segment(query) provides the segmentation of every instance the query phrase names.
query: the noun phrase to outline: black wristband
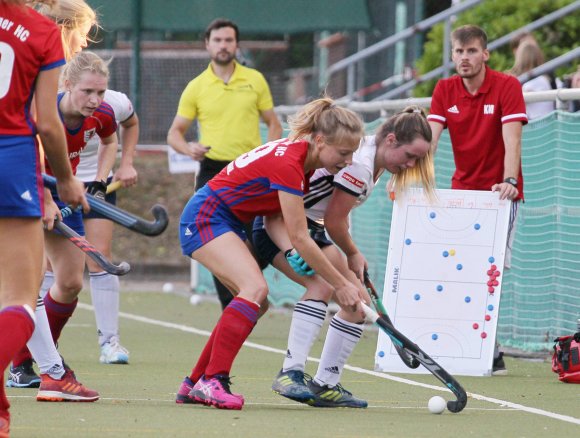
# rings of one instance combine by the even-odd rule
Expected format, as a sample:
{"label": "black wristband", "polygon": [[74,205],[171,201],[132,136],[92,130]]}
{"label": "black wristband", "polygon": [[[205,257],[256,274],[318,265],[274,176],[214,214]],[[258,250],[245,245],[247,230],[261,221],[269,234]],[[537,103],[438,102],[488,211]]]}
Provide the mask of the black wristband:
{"label": "black wristband", "polygon": [[517,187],[518,181],[517,179],[512,177],[505,178],[503,182],[506,183],[513,185],[515,187]]}

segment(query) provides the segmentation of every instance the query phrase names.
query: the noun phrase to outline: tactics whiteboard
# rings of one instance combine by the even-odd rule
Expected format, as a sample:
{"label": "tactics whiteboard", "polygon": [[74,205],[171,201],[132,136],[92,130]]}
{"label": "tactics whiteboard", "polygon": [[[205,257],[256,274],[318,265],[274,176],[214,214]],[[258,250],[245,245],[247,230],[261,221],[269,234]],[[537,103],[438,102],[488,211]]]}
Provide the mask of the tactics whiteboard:
{"label": "tactics whiteboard", "polygon": [[[432,205],[424,198],[422,190],[415,189],[394,203],[384,288],[383,301],[396,328],[417,344],[450,373],[461,375],[490,375],[491,371],[498,316],[511,201],[500,201],[498,193],[486,191],[438,190],[436,201]],[[387,335],[379,331],[376,357],[376,369],[385,372],[428,373],[422,366],[415,370],[408,369],[401,360]]]}

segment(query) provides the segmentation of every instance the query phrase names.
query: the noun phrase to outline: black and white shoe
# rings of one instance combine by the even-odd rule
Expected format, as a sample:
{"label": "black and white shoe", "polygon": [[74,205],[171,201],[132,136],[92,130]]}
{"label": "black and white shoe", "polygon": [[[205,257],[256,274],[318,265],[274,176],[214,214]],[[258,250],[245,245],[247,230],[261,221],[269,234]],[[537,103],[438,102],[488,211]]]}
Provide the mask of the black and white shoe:
{"label": "black and white shoe", "polygon": [[35,372],[33,368],[33,359],[28,359],[20,365],[16,367],[11,366],[6,384],[7,387],[24,388],[38,388],[40,385],[41,379]]}

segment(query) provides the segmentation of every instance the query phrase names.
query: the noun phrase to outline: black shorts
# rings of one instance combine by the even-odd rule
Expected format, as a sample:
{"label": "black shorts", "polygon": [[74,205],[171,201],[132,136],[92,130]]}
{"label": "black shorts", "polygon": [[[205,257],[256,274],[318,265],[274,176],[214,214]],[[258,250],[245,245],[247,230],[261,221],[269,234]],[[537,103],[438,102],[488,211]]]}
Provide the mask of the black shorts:
{"label": "black shorts", "polygon": [[[259,265],[264,267],[272,263],[276,255],[281,251],[272,240],[271,240],[264,227],[263,217],[257,217],[254,221],[252,233],[252,243]],[[310,220],[308,222],[308,226],[311,238],[314,240],[321,249],[325,247],[333,244],[326,236],[324,227]]]}

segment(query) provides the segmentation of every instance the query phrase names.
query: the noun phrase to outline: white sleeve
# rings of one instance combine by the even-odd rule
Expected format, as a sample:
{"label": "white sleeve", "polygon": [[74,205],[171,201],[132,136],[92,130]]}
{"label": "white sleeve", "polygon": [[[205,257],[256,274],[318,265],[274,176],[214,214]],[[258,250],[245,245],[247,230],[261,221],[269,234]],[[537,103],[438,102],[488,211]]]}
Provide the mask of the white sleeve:
{"label": "white sleeve", "polygon": [[121,123],[125,121],[133,115],[134,109],[130,100],[125,93],[107,89],[105,93],[104,100],[106,102],[113,108],[117,122]]}
{"label": "white sleeve", "polygon": [[354,162],[354,163],[340,171],[334,178],[334,185],[352,195],[358,197],[365,193],[369,184],[369,179],[371,176],[365,166],[360,163]]}

